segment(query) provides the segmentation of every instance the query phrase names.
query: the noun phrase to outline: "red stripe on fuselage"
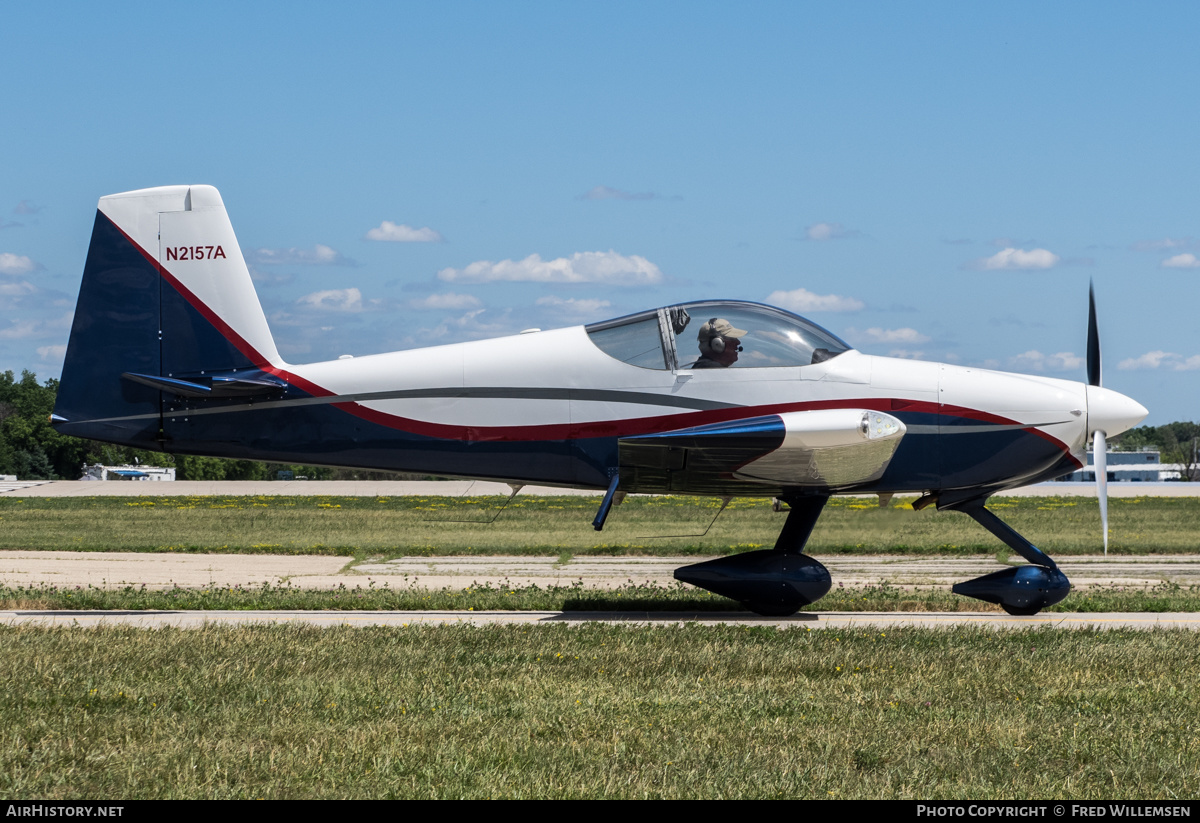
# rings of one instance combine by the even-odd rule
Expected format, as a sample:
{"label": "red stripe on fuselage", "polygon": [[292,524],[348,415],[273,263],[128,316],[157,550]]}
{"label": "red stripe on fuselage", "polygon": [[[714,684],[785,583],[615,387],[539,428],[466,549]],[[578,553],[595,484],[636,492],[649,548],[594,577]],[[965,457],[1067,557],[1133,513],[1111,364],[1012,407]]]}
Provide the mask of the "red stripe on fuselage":
{"label": "red stripe on fuselage", "polygon": [[[859,408],[884,412],[913,412],[955,417],[1004,425],[1021,425],[1016,421],[987,411],[900,398],[854,398],[843,400],[782,403],[670,414],[657,416],[571,424],[548,424],[524,426],[470,426],[442,424],[407,418],[369,408],[353,401],[331,403],[337,408],[372,423],[418,435],[441,439],[481,442],[569,440],[657,433],[695,426],[788,412],[843,408]],[[120,234],[153,265],[167,283],[257,367],[284,380],[314,397],[333,397],[336,393],[273,364],[213,311],[128,234],[105,214]],[[1042,438],[1059,448],[1081,466],[1065,443],[1035,427],[1025,427],[1021,430]]]}
{"label": "red stripe on fuselage", "polygon": [[[697,426],[789,412],[844,408],[865,409],[890,413],[905,411],[963,418],[1004,425],[1022,425],[1017,421],[980,410],[898,398],[853,398],[840,400],[783,403],[671,414],[657,416],[582,423],[478,427],[440,424],[401,417],[350,403],[335,404],[365,420],[412,433],[442,439],[478,442],[569,440],[605,437],[622,437],[658,433]],[[1034,427],[1024,427],[1020,430],[1042,438],[1064,452],[1079,467],[1083,467],[1064,442]]]}

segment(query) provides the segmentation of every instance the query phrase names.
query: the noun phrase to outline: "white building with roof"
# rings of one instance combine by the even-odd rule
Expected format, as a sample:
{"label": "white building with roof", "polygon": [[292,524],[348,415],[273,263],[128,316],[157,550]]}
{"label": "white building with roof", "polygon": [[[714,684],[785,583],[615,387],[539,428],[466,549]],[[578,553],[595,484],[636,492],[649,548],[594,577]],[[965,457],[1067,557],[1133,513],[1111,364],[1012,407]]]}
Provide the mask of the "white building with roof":
{"label": "white building with roof", "polygon": [[175,467],[160,467],[137,465],[105,466],[97,464],[83,466],[83,474],[79,480],[84,481],[175,481]]}

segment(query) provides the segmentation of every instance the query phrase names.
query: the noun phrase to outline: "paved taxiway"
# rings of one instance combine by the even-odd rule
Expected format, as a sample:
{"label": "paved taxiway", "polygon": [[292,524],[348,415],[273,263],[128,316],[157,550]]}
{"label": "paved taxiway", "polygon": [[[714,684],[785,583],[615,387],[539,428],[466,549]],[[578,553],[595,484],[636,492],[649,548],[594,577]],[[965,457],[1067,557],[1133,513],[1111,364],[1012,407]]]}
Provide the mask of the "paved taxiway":
{"label": "paved taxiway", "polygon": [[[411,495],[424,496],[507,496],[512,489],[504,483],[481,481],[175,481],[169,482],[99,481],[16,481],[0,483],[0,494],[12,497],[162,496],[214,495],[225,496],[375,496],[390,497]],[[1200,496],[1200,484],[1173,482],[1160,483],[1114,482],[1108,485],[1109,497],[1193,497]],[[1001,496],[1069,496],[1096,497],[1095,485],[1090,483],[1050,482],[1007,491]],[[546,495],[601,496],[602,490],[585,490],[538,486],[526,486],[521,489],[521,495]]]}
{"label": "paved taxiway", "polygon": [[[0,582],[9,585],[34,585],[168,588],[172,587],[290,585],[302,588],[326,588],[344,585],[439,588],[477,584],[553,586],[581,583],[587,589],[608,589],[627,584],[672,585],[672,571],[699,558],[580,557],[561,564],[556,558],[514,557],[466,557],[404,558],[355,564],[340,557],[0,551]],[[301,622],[323,625],[400,625],[422,623],[549,623],[591,621],[662,624],[687,622],[841,628],[859,625],[878,627],[907,625],[1024,627],[1044,625],[1153,628],[1171,626],[1200,629],[1200,614],[1053,614],[1022,618],[993,613],[819,613],[778,620],[740,614],[497,612],[170,612],[166,613],[62,612],[0,612],[0,622],[36,622],[44,624],[91,626],[116,622],[144,626],[193,626],[218,623]],[[509,488],[500,483],[378,481],[102,483],[59,481],[0,488],[5,496],[182,495],[507,495]],[[993,557],[947,558],[879,556],[820,557],[840,584],[854,586],[885,583],[906,587],[944,587],[1000,568]],[[1064,558],[1059,564],[1075,585],[1147,586],[1165,582],[1200,585],[1200,557],[1170,556]],[[1109,484],[1111,496],[1196,496],[1196,484],[1169,483],[1155,484]],[[1019,490],[1015,494],[1095,496],[1091,484],[1050,483]],[[525,494],[597,494],[533,486]]]}
{"label": "paved taxiway", "polygon": [[[228,586],[290,585],[300,588],[330,588],[339,585],[438,588],[464,588],[473,584],[547,586],[581,584],[586,590],[609,589],[630,583],[673,585],[672,570],[698,558],[583,558],[560,564],[555,558],[507,557],[404,558],[355,566],[342,558],[253,555],[191,555],[0,551],[0,582],[9,585],[53,584],[60,587],[145,585],[149,588]],[[271,623],[300,623],[322,626],[453,624],[613,622],[648,625],[675,625],[687,622],[810,628],[892,627],[907,626],[1025,628],[1042,626],[1116,628],[1200,628],[1200,614],[1045,614],[1021,618],[993,612],[927,613],[809,613],[782,620],[754,616],[746,613],[544,612],[189,611],[147,612],[0,612],[0,623],[91,627],[116,624],[149,627]],[[994,557],[940,558],[875,556],[821,557],[841,585],[887,584],[905,587],[944,587],[1000,568]],[[1166,582],[1200,585],[1200,557],[1152,556],[1135,558],[1071,557],[1060,564],[1076,586],[1092,584],[1143,586]]]}
{"label": "paved taxiway", "polygon": [[[192,554],[0,550],[0,584],[19,586],[42,585],[117,588],[131,585],[157,589],[179,587],[288,585],[307,589],[387,585],[391,588],[464,588],[473,584],[500,586],[565,586],[579,584],[589,589],[611,589],[624,585],[673,585],[673,570],[701,559],[696,557],[578,557],[564,563],[553,557],[409,557],[360,563],[337,557],[221,554]],[[956,558],[840,555],[818,557],[838,583],[849,586],[886,584],[907,587],[946,587],[1002,568],[992,556]],[[1059,565],[1077,587],[1097,585],[1148,586],[1164,583],[1200,586],[1200,556],[1153,555],[1136,557],[1078,556],[1060,559]]]}

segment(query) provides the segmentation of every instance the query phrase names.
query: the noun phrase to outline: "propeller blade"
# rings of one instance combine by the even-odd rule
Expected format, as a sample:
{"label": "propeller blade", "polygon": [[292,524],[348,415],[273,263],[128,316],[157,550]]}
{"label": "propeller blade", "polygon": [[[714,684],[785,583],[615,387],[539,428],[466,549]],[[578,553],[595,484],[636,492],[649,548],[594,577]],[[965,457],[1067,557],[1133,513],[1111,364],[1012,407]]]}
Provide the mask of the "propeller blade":
{"label": "propeller blade", "polygon": [[1107,557],[1109,537],[1107,496],[1106,443],[1106,436],[1104,432],[1096,430],[1093,437],[1093,457],[1097,486],[1097,494],[1099,503],[1104,541],[1104,552]]}
{"label": "propeller blade", "polygon": [[1087,344],[1087,370],[1088,384],[1094,386],[1102,386],[1101,354],[1094,295],[1094,285],[1089,283],[1089,310]]}

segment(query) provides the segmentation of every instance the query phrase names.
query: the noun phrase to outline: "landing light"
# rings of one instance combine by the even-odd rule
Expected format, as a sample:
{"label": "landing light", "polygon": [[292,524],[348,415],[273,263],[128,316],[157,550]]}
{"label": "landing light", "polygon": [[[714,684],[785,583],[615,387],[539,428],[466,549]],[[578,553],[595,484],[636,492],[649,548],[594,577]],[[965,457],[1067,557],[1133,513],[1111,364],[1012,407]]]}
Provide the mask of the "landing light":
{"label": "landing light", "polygon": [[889,415],[877,412],[866,412],[863,416],[861,427],[864,434],[868,439],[880,439],[896,434],[902,430],[902,425],[898,419]]}

